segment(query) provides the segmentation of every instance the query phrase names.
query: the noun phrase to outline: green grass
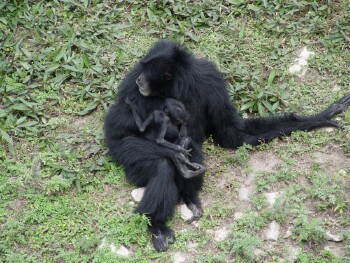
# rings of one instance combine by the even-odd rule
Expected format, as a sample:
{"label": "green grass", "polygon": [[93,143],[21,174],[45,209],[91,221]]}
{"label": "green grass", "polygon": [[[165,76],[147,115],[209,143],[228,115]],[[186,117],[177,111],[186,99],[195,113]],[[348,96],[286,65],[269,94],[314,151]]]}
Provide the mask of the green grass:
{"label": "green grass", "polygon": [[[295,132],[292,136],[253,148],[245,145],[235,151],[218,148],[210,139],[203,144],[208,169],[201,197],[204,204],[204,214],[197,227],[184,223],[177,212],[169,223],[176,231],[177,242],[165,253],[155,253],[146,230],[147,218],[133,213],[134,205],[130,193],[133,188],[125,181],[123,169],[110,161],[103,140],[103,116],[113,101],[119,83],[123,76],[158,38],[170,38],[184,44],[197,55],[213,61],[222,72],[227,84],[229,94],[244,117],[291,111],[313,113],[350,91],[350,7],[348,1],[240,0],[216,1],[118,1],[61,0],[47,1],[5,1],[0,6],[0,261],[11,262],[170,262],[174,252],[185,252],[188,262],[248,262],[254,260],[273,262],[286,259],[285,250],[292,246],[300,247],[300,252],[296,257],[297,262],[346,262],[350,256],[349,242],[350,210],[349,190],[350,176],[350,110],[339,116],[345,130],[305,132]],[[281,224],[283,231],[291,225],[293,235],[268,247],[262,233],[267,224],[273,220]],[[288,68],[304,46],[316,53],[308,60],[309,68],[304,78],[288,74]],[[344,233],[345,241],[338,244],[344,253],[340,256],[324,250],[323,233],[327,230],[337,233]],[[279,165],[271,169],[252,170],[254,162],[262,162],[255,157],[267,153],[280,161]],[[132,253],[129,259],[119,258],[110,251],[109,247],[98,248],[103,239],[117,247],[124,244]],[[239,188],[245,185],[247,176],[253,174],[251,201],[245,203],[237,199]],[[213,242],[213,231],[223,226],[230,230],[230,236],[222,242]],[[273,208],[267,205],[265,192],[281,192]],[[235,220],[233,215],[238,211],[243,213],[242,218]],[[259,257],[253,252],[258,248],[264,252]],[[195,244],[194,248],[189,249],[189,244]]]}

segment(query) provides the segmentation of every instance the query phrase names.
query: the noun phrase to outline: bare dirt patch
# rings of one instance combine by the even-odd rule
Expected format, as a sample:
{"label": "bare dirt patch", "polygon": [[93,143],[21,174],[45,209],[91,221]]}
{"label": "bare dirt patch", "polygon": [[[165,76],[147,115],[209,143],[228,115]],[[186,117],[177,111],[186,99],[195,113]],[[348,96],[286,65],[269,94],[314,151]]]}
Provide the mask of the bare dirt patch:
{"label": "bare dirt patch", "polygon": [[[349,168],[350,166],[350,158],[346,157],[342,152],[338,151],[337,152],[334,148],[332,149],[331,149],[327,152],[317,152],[314,154],[314,158],[313,160],[317,163],[327,172],[331,174],[340,170],[340,169]],[[328,153],[331,152],[331,154]]]}
{"label": "bare dirt patch", "polygon": [[[313,152],[302,152],[292,157],[291,163],[285,163],[272,150],[256,151],[250,152],[249,160],[246,165],[234,164],[226,164],[222,166],[215,155],[206,157],[208,168],[207,180],[206,185],[210,185],[210,188],[206,188],[202,193],[201,198],[203,202],[205,210],[210,210],[212,206],[221,202],[224,206],[224,200],[234,204],[234,212],[221,220],[219,225],[209,229],[204,233],[211,236],[211,238],[207,245],[214,249],[218,239],[216,239],[215,230],[226,229],[233,233],[231,226],[238,220],[247,213],[253,213],[259,216],[263,216],[262,210],[256,210],[253,204],[253,198],[256,196],[255,187],[257,175],[263,172],[273,176],[280,170],[282,166],[288,166],[288,170],[292,172],[296,172],[301,175],[296,177],[284,178],[284,182],[279,181],[271,184],[269,190],[264,192],[267,201],[267,205],[263,210],[275,209],[275,200],[287,190],[290,182],[299,184],[307,193],[313,186],[308,176],[312,171],[314,163],[325,173],[331,175],[338,172],[343,168],[346,172],[350,167],[350,158],[345,155],[341,147],[337,147],[331,144],[328,144],[319,148],[320,150]],[[314,253],[316,248],[317,251],[328,250],[338,257],[344,256],[344,241],[337,242],[324,240],[322,243],[316,243],[311,246],[306,243],[299,244],[293,238],[292,234],[295,218],[287,218],[286,221],[278,224],[272,219],[267,221],[267,225],[255,232],[263,242],[263,246],[256,249],[258,251],[255,256],[256,259],[269,259],[272,254],[290,262],[295,261],[298,254],[303,253]],[[322,211],[318,211],[315,206],[315,200],[309,197],[302,202],[308,211],[308,218],[321,218],[326,223],[325,227],[325,231],[329,231],[333,234],[338,235],[347,227],[339,224],[339,214],[333,210],[334,207]],[[278,226],[278,233],[270,240],[266,240],[266,232],[269,226],[274,223]],[[231,233],[219,242],[231,239]],[[271,195],[274,201],[268,202]],[[215,192],[219,194],[212,194]]]}
{"label": "bare dirt patch", "polygon": [[251,168],[252,173],[255,174],[262,171],[271,172],[276,171],[281,163],[281,162],[276,155],[271,152],[254,152],[250,157],[250,159],[247,166],[250,170]]}
{"label": "bare dirt patch", "polygon": [[14,200],[13,200],[10,205],[10,206],[12,210],[17,212],[22,210],[26,207],[27,203],[28,202],[24,199],[22,198],[18,198]]}

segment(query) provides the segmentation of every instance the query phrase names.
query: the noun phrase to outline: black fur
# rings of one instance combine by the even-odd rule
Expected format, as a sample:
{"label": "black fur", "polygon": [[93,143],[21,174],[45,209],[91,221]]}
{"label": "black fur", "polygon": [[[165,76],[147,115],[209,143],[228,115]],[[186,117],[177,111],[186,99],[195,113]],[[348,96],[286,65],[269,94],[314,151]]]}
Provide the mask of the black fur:
{"label": "black fur", "polygon": [[[131,108],[137,126],[140,132],[144,134],[144,137],[150,140],[155,141],[159,144],[175,151],[173,161],[179,173],[186,178],[191,178],[199,175],[203,175],[206,169],[203,165],[196,163],[192,163],[188,158],[192,149],[191,140],[187,133],[188,117],[189,117],[184,105],[180,101],[170,98],[166,98],[162,109],[153,111],[145,120],[141,119],[137,111],[137,107],[128,98],[126,102]],[[142,84],[145,80],[139,82],[142,87],[144,91],[146,90]]]}
{"label": "black fur", "polygon": [[[131,70],[120,84],[116,103],[111,107],[105,119],[105,137],[107,146],[114,161],[124,166],[128,181],[138,186],[146,186],[145,195],[135,211],[148,214],[152,224],[149,228],[155,248],[163,252],[174,239],[174,234],[165,224],[165,220],[173,214],[174,208],[179,201],[183,200],[195,213],[194,221],[199,218],[202,212],[197,192],[202,188],[203,176],[186,179],[176,173],[176,169],[171,161],[175,151],[158,145],[153,141],[148,140],[139,132],[134,120],[130,107],[124,102],[128,96],[135,104],[140,117],[144,119],[155,110],[160,108],[164,102],[164,98],[173,98],[182,102],[189,113],[188,134],[193,140],[193,147],[191,161],[197,163],[202,163],[203,159],[200,147],[205,138],[212,135],[215,142],[224,147],[235,148],[247,143],[253,145],[268,141],[279,136],[287,135],[296,130],[310,130],[316,128],[328,126],[339,126],[336,122],[330,120],[333,116],[345,110],[350,105],[350,94],[344,97],[319,114],[302,117],[292,114],[276,117],[248,119],[242,119],[231,102],[227,93],[225,84],[220,73],[213,64],[203,59],[199,59],[172,42],[160,41],[153,46],[145,57]],[[142,72],[148,80],[152,91],[152,95],[146,97],[140,94],[136,81]],[[164,73],[171,73],[172,79],[163,78]]]}

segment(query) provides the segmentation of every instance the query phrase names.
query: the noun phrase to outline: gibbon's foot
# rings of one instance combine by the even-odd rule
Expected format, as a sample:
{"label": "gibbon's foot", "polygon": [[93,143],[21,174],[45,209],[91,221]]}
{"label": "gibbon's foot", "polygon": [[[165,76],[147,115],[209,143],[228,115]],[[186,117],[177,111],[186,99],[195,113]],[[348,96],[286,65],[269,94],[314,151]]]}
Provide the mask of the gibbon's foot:
{"label": "gibbon's foot", "polygon": [[330,105],[327,109],[322,112],[321,111],[321,116],[325,118],[326,119],[330,119],[336,115],[346,110],[350,105],[350,93],[342,98]]}
{"label": "gibbon's foot", "polygon": [[191,202],[187,204],[186,204],[188,208],[192,211],[193,215],[191,218],[186,221],[186,222],[191,223],[195,221],[198,221],[201,217],[203,213],[203,211],[201,207],[199,206],[201,205],[197,205]]}
{"label": "gibbon's foot", "polygon": [[177,147],[177,151],[181,153],[187,157],[192,157],[191,153],[192,149],[187,149],[183,148],[185,147],[179,146]]}
{"label": "gibbon's foot", "polygon": [[[191,163],[186,165],[189,165],[180,171],[182,171],[185,178],[188,179],[196,176],[203,175],[206,170],[206,168],[204,166],[197,163]],[[193,169],[195,170],[192,170]]]}
{"label": "gibbon's foot", "polygon": [[336,121],[330,120],[326,120],[326,124],[327,122],[328,126],[331,126],[337,128],[343,129],[345,128]]}
{"label": "gibbon's foot", "polygon": [[186,164],[190,169],[194,169],[193,172],[199,173],[197,174],[204,173],[206,170],[206,168],[202,165],[198,163],[188,162],[190,163],[186,163]]}
{"label": "gibbon's foot", "polygon": [[194,171],[189,169],[186,165],[186,164],[178,162],[177,164],[177,168],[178,168],[181,174],[184,178],[189,179],[196,176],[203,174],[205,172],[202,170],[196,170]]}
{"label": "gibbon's foot", "polygon": [[189,160],[186,156],[181,153],[177,155],[176,160],[176,165],[183,177],[187,179],[197,176],[202,175],[206,170],[206,168],[202,165],[197,163],[193,163],[189,161]]}
{"label": "gibbon's foot", "polygon": [[152,233],[152,242],[154,247],[157,251],[162,252],[166,251],[169,245],[175,242],[175,235],[173,230],[169,228],[169,229],[166,230],[162,232],[159,230],[157,234]]}

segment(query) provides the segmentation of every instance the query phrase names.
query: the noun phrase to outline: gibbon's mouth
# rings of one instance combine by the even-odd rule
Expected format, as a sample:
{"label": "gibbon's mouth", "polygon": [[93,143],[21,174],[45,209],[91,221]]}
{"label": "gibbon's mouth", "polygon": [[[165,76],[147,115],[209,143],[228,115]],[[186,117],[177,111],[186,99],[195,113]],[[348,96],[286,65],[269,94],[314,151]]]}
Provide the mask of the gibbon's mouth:
{"label": "gibbon's mouth", "polygon": [[150,94],[150,93],[149,89],[141,88],[139,88],[139,92],[144,96],[149,96]]}

